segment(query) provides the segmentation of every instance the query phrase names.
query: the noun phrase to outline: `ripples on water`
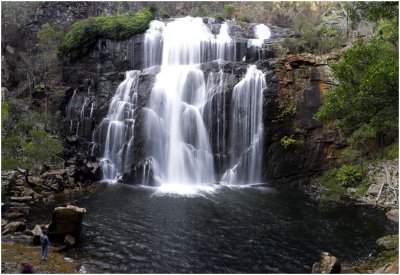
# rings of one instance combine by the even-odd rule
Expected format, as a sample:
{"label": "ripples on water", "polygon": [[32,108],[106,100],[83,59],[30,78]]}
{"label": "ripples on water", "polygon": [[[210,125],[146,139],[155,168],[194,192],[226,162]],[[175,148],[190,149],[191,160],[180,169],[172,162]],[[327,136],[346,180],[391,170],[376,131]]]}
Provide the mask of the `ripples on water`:
{"label": "ripples on water", "polygon": [[263,186],[240,188],[217,186],[212,193],[210,187],[200,191],[201,196],[184,196],[170,195],[169,190],[159,190],[151,188],[135,187],[119,184],[113,184],[88,198],[81,200],[78,205],[87,208],[80,246],[71,252],[71,256],[81,259],[90,272],[97,273],[309,273],[313,263],[318,260],[320,251],[328,251],[337,256],[343,262],[353,262],[366,257],[370,254],[377,238],[395,230],[396,226],[386,220],[383,214],[372,209],[349,207],[341,207],[324,211],[298,191],[279,191]]}

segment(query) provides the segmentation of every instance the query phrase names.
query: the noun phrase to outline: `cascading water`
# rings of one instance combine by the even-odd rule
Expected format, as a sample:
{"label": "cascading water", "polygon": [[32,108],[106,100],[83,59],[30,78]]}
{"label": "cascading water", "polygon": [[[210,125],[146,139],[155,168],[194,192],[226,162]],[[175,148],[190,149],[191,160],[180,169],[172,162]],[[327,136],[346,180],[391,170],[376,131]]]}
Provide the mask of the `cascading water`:
{"label": "cascading water", "polygon": [[271,32],[269,28],[266,25],[262,24],[257,24],[254,30],[256,39],[249,39],[248,43],[248,47],[253,46],[259,47],[260,48],[264,42],[264,40],[269,39],[271,36]]}
{"label": "cascading water", "polygon": [[156,20],[150,22],[149,28],[146,32],[145,35],[144,48],[145,46],[144,53],[144,68],[146,68],[161,64],[161,56],[163,45],[162,35],[165,25],[164,23]]}
{"label": "cascading water", "polygon": [[203,106],[206,100],[206,90],[203,72],[199,68],[200,63],[210,54],[208,47],[214,38],[207,27],[203,23],[201,18],[185,17],[167,24],[163,32],[163,50],[161,70],[157,77],[151,95],[150,104],[147,110],[147,136],[151,146],[151,155],[155,163],[153,167],[155,176],[165,188],[186,185],[193,185],[214,182],[214,175],[213,158],[207,132],[202,118]]}
{"label": "cascading water", "polygon": [[231,168],[226,171],[221,180],[230,184],[241,183],[255,183],[260,182],[262,153],[263,133],[262,113],[263,103],[263,91],[266,87],[265,77],[263,73],[257,69],[255,65],[250,65],[244,78],[234,87],[231,106],[231,129],[230,150]]}
{"label": "cascading water", "polygon": [[[229,27],[227,23],[221,25],[219,34],[213,35],[201,18],[184,17],[166,24],[159,21],[152,21],[144,39],[144,68],[161,65],[151,91],[149,102],[142,110],[144,115],[144,138],[147,143],[144,157],[135,171],[141,175],[143,185],[160,185],[159,190],[177,193],[190,193],[197,189],[207,190],[210,184],[219,179],[221,174],[216,178],[214,162],[220,171],[228,167],[221,180],[230,184],[256,182],[260,181],[262,138],[263,133],[262,116],[262,92],[266,86],[263,74],[253,66],[249,67],[245,78],[236,85],[231,97],[227,97],[228,79],[234,76],[224,72],[225,61],[235,61],[235,40],[229,36]],[[134,160],[133,149],[134,129],[137,107],[137,87],[141,71],[129,71],[113,97],[107,116],[101,123],[95,133],[93,140],[100,150],[103,180],[115,180],[131,170]],[[208,73],[207,84],[201,66],[206,62],[216,61],[220,72]],[[216,142],[211,148],[210,139]]]}
{"label": "cascading water", "polygon": [[138,78],[140,71],[127,71],[125,80],[118,87],[115,95],[112,99],[107,116],[101,122],[95,134],[98,140],[97,144],[101,144],[102,157],[100,162],[103,173],[103,179],[108,180],[114,180],[121,176],[124,172],[129,170],[133,160],[133,154],[132,154],[134,134],[135,112],[137,108],[137,88]]}

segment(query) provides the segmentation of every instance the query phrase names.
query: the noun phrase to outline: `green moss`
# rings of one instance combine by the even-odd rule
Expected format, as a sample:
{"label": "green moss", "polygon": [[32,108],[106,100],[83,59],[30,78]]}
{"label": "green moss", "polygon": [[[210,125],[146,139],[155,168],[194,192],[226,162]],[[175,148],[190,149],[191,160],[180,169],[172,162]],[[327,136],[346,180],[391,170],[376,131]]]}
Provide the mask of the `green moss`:
{"label": "green moss", "polygon": [[99,38],[104,38],[116,40],[126,39],[136,34],[144,32],[148,27],[149,22],[154,19],[154,12],[147,8],[145,8],[133,15],[122,14],[120,15],[106,16],[90,17],[86,19],[75,22],[69,31],[64,37],[59,48],[62,56],[64,57],[75,58],[87,52]]}

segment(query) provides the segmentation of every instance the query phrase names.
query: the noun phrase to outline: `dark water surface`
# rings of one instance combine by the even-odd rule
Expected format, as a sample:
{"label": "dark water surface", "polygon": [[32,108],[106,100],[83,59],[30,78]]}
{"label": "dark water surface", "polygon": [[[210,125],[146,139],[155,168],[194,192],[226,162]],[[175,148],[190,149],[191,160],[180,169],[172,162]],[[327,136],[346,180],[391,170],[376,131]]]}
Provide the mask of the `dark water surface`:
{"label": "dark water surface", "polygon": [[79,247],[69,252],[72,257],[79,258],[91,273],[309,273],[314,262],[319,260],[319,252],[328,251],[335,255],[343,262],[354,262],[364,259],[373,252],[376,239],[388,233],[396,231],[396,225],[386,220],[384,214],[373,209],[348,206],[324,209],[308,199],[298,191],[279,191],[266,187],[233,188],[221,187],[215,193],[192,197],[162,196],[154,195],[155,189],[128,186],[121,184],[112,184],[87,198],[80,199],[77,204],[87,209]]}

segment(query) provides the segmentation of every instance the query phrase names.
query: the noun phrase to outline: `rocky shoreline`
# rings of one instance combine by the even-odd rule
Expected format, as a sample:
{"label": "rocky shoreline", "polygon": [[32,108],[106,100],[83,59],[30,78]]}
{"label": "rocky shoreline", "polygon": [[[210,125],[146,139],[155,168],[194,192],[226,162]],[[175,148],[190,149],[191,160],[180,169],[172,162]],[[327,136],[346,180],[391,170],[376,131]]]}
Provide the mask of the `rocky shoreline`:
{"label": "rocky shoreline", "polygon": [[[106,185],[98,182],[68,184],[59,189],[55,188],[59,181],[67,175],[67,169],[46,170],[41,176],[33,177],[25,177],[21,171],[11,171],[2,174],[3,188],[7,192],[3,192],[3,203],[2,232],[2,251],[4,256],[2,263],[2,272],[9,273],[16,273],[20,272],[22,264],[28,262],[34,266],[35,272],[46,273],[82,273],[86,272],[79,262],[65,257],[64,251],[75,244],[75,238],[72,243],[68,243],[68,238],[59,238],[59,242],[51,246],[50,254],[51,262],[43,263],[39,261],[40,247],[33,244],[34,232],[33,228],[27,228],[27,221],[29,217],[31,207],[43,204],[52,205],[60,196],[64,202],[74,202],[75,196],[92,193]],[[378,252],[367,260],[355,265],[351,264],[341,263],[341,273],[398,273],[398,235],[383,236],[377,240]],[[338,203],[353,204],[363,206],[378,207],[392,222],[398,222],[398,207],[390,192],[388,184],[382,191],[378,200],[374,199],[374,194],[371,190],[366,192],[363,196],[356,192],[346,192],[346,196]],[[371,186],[382,184],[381,177],[384,173],[382,164],[376,164],[369,168],[367,173],[374,182]],[[320,201],[322,190],[317,186],[306,186],[305,191],[315,200]],[[398,186],[398,174],[395,170],[397,159],[386,164],[392,176],[392,184]],[[36,189],[32,185],[33,179],[47,183],[42,190]],[[40,224],[40,228],[48,228],[49,224]],[[324,266],[329,269],[329,265],[320,264],[319,267]],[[317,273],[330,271],[320,270]],[[328,256],[323,256],[321,260],[325,259]],[[347,194],[357,194],[352,196]],[[333,260],[329,258],[328,262]]]}
{"label": "rocky shoreline", "polygon": [[[398,159],[395,159],[369,165],[366,169],[366,175],[371,184],[364,194],[355,188],[347,188],[345,192],[339,201],[327,203],[340,203],[348,205],[352,204],[360,206],[377,208],[383,212],[390,221],[398,224],[399,220],[399,205],[397,192],[399,175],[398,172]],[[334,256],[328,253],[321,255],[321,261],[315,264],[315,270],[313,269],[313,273],[337,273],[337,263],[341,266],[340,273],[351,274],[358,273],[397,274],[399,272],[399,234],[383,236],[376,240],[378,251],[368,259],[358,264],[340,264],[338,259]],[[326,203],[321,200],[322,196],[327,190],[315,181],[303,189],[310,197],[316,201]]]}
{"label": "rocky shoreline", "polygon": [[[66,257],[64,252],[78,243],[80,230],[82,229],[82,220],[85,209],[72,206],[62,207],[58,206],[54,210],[52,220],[47,223],[37,225],[33,228],[28,223],[32,207],[43,205],[54,205],[56,201],[64,201],[67,205],[74,202],[76,197],[95,192],[99,188],[106,185],[99,182],[75,182],[72,178],[71,167],[67,169],[47,169],[41,175],[30,176],[23,170],[2,172],[2,262],[2,273],[21,273],[22,264],[31,264],[35,273],[86,273],[79,261]],[[38,236],[44,228],[48,231],[51,241],[49,253],[49,261],[40,261],[40,242]]]}

